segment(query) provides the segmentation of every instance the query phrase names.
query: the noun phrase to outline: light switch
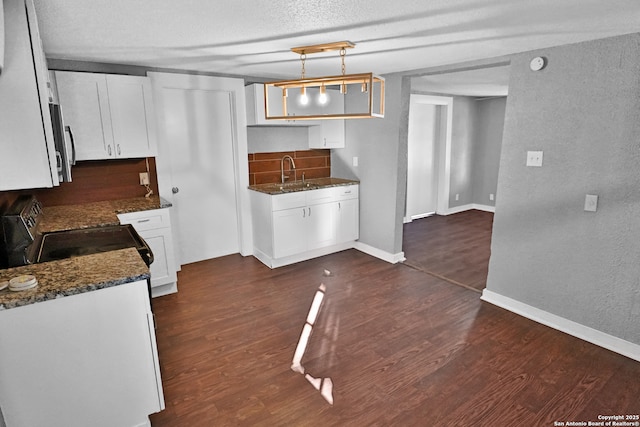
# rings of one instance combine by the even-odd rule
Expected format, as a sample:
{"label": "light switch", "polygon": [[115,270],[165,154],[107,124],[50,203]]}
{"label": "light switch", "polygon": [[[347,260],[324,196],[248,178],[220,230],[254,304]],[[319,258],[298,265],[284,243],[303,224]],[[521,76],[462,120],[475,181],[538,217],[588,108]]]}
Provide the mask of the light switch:
{"label": "light switch", "polygon": [[585,202],[584,211],[595,212],[597,211],[598,196],[596,195],[591,195],[587,194],[585,198]]}
{"label": "light switch", "polygon": [[528,151],[527,154],[526,166],[541,167],[542,167],[543,159],[543,151]]}

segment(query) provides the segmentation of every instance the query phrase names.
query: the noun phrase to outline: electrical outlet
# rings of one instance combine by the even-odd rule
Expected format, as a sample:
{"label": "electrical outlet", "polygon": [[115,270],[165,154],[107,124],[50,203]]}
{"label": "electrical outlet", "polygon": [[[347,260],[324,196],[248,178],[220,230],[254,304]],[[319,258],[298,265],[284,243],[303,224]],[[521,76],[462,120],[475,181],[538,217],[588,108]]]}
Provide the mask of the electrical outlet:
{"label": "electrical outlet", "polygon": [[141,185],[145,186],[150,184],[149,180],[149,176],[148,172],[142,172],[144,173],[139,173],[140,185]]}
{"label": "electrical outlet", "polygon": [[494,201],[495,197],[496,196],[492,193],[490,193],[489,198],[490,201]]}
{"label": "electrical outlet", "polygon": [[591,195],[587,194],[585,198],[585,199],[584,211],[593,212],[597,212],[598,196],[596,195]]}
{"label": "electrical outlet", "polygon": [[355,167],[358,167],[358,157],[353,157],[352,161],[352,165]]}
{"label": "electrical outlet", "polygon": [[459,199],[459,193],[456,193],[455,198],[456,201],[460,200]]}
{"label": "electrical outlet", "polygon": [[543,161],[543,151],[528,151],[527,154],[526,166],[541,167],[542,167]]}

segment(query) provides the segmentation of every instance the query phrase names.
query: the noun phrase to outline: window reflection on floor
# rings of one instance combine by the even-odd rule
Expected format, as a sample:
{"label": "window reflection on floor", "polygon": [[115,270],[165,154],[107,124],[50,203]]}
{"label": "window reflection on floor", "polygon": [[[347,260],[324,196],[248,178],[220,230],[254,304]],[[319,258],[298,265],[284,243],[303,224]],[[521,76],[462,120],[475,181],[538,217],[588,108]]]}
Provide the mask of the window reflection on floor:
{"label": "window reflection on floor", "polygon": [[[314,378],[311,374],[307,373],[301,363],[303,357],[308,345],[315,324],[324,302],[326,287],[322,282],[315,294],[298,342],[293,358],[291,369],[295,372],[302,374],[313,387],[320,392],[321,396],[330,404],[333,405],[333,383],[331,378]],[[327,270],[324,270],[324,276],[327,277],[332,274]]]}

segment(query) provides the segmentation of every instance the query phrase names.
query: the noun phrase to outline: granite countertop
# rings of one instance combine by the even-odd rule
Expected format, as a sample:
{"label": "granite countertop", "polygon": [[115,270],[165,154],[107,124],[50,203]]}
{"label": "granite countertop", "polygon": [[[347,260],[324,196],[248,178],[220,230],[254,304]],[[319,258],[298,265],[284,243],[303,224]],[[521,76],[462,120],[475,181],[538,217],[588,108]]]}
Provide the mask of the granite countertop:
{"label": "granite countertop", "polygon": [[283,184],[279,183],[259,184],[249,186],[249,189],[260,192],[272,195],[280,194],[324,188],[348,185],[359,184],[360,181],[340,178],[327,177],[327,178],[306,179],[304,183],[300,180]]}
{"label": "granite countertop", "polygon": [[[146,279],[150,277],[148,268],[135,248],[123,249],[6,269],[0,269],[0,282],[7,281],[14,277],[27,274],[36,276],[39,285],[35,288],[17,292],[11,291],[7,288],[0,291],[0,310],[18,307],[35,303]],[[41,233],[115,225],[120,225],[117,214],[135,212],[171,207],[170,203],[156,195],[148,198],[143,197],[97,202],[75,205],[44,207],[42,220],[39,226]]]}
{"label": "granite countertop", "polygon": [[0,270],[0,282],[7,281],[14,277],[27,274],[35,276],[39,284],[34,288],[17,292],[6,289],[0,291],[0,310],[4,310],[31,304],[133,282],[149,278],[149,270],[135,248],[128,248],[96,254],[81,256],[67,259]]}
{"label": "granite countertop", "polygon": [[43,208],[43,218],[40,224],[40,231],[44,233],[49,232],[89,228],[101,226],[119,225],[117,214],[135,212],[170,207],[172,204],[157,196],[152,196],[148,198],[141,197],[108,201],[95,202],[76,205],[69,205],[46,207]]}

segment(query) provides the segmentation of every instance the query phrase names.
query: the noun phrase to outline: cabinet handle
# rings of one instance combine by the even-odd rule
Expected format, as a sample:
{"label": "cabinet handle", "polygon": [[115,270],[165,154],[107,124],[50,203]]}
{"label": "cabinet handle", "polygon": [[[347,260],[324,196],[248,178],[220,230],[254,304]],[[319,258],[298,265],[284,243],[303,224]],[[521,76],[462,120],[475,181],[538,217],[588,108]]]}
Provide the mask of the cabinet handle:
{"label": "cabinet handle", "polygon": [[111,145],[108,145],[108,155],[111,156],[112,154],[112,150]]}
{"label": "cabinet handle", "polygon": [[145,223],[150,221],[150,218],[145,219],[137,220],[137,223]]}
{"label": "cabinet handle", "polygon": [[177,194],[179,192],[179,188],[177,187],[173,187],[172,189],[172,193],[175,194]]}
{"label": "cabinet handle", "polygon": [[309,218],[311,215],[311,207],[309,207]]}
{"label": "cabinet handle", "polygon": [[306,210],[307,209],[303,208],[303,218],[306,218]]}
{"label": "cabinet handle", "polygon": [[121,151],[120,144],[117,144],[117,154],[120,155],[121,155]]}
{"label": "cabinet handle", "polygon": [[338,203],[339,211],[341,210],[341,202]]}
{"label": "cabinet handle", "polygon": [[72,150],[72,159],[71,164],[74,165],[76,164],[76,150],[74,138],[72,130],[70,126],[65,126],[65,130],[68,132]]}

